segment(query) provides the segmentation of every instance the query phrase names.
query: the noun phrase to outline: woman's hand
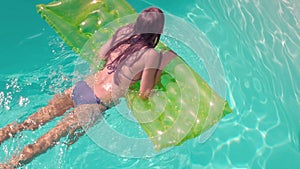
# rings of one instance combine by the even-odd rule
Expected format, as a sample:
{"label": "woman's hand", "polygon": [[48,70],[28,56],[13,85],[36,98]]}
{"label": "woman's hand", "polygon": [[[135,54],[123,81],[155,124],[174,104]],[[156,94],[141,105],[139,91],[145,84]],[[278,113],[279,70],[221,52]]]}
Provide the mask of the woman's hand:
{"label": "woman's hand", "polygon": [[141,100],[145,100],[149,98],[149,95],[150,97],[153,93],[153,90],[148,90],[142,93],[141,92],[138,94],[138,98],[143,99]]}

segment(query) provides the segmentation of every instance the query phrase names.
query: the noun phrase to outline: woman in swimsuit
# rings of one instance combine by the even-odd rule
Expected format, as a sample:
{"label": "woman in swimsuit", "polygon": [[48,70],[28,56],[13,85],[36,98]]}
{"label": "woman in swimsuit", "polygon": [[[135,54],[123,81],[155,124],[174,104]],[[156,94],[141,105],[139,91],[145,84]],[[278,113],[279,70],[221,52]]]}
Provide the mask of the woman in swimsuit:
{"label": "woman in swimsuit", "polygon": [[[175,57],[171,55],[167,55],[163,57],[154,49],[158,43],[164,26],[164,16],[162,10],[152,7],[144,10],[138,17],[135,23],[124,26],[118,29],[110,40],[103,45],[99,51],[99,58],[106,62],[103,68],[91,76],[87,77],[84,81],[80,81],[73,87],[62,93],[56,94],[46,107],[42,108],[30,116],[22,123],[11,123],[0,130],[0,144],[5,140],[23,130],[34,130],[54,118],[62,115],[68,110],[73,108],[72,112],[66,114],[62,120],[52,129],[44,135],[39,138],[35,143],[25,146],[22,152],[12,158],[10,162],[5,166],[19,166],[28,163],[36,156],[46,151],[56,143],[61,137],[66,136],[77,138],[85,132],[76,132],[83,128],[85,129],[92,125],[101,116],[105,110],[109,109],[119,98],[124,96],[129,86],[139,80],[141,81],[140,90],[138,96],[136,96],[146,100],[160,76],[162,68]],[[73,140],[70,144],[77,140]]]}

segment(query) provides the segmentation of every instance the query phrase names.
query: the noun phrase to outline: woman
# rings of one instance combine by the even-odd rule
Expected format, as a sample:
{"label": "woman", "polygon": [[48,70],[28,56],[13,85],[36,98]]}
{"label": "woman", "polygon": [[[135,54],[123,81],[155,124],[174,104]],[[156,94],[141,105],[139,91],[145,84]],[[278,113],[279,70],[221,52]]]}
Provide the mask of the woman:
{"label": "woman", "polygon": [[33,144],[27,145],[20,154],[14,156],[8,164],[10,166],[19,166],[29,162],[36,156],[44,152],[58,141],[63,136],[69,135],[71,140],[70,145],[85,132],[76,132],[83,128],[85,129],[92,125],[103,113],[101,113],[113,106],[119,98],[124,96],[129,86],[137,81],[141,80],[140,91],[137,97],[147,99],[160,76],[161,69],[175,57],[171,55],[162,57],[158,52],[154,50],[160,39],[164,24],[164,16],[162,10],[152,7],[144,10],[138,17],[135,23],[127,25],[118,29],[110,40],[105,43],[101,48],[99,52],[99,58],[105,61],[104,67],[91,76],[87,77],[84,81],[80,81],[73,87],[60,94],[56,94],[46,107],[42,108],[20,124],[12,123],[1,129],[0,130],[0,144],[5,140],[23,130],[34,130],[54,118],[62,115],[69,109],[74,108],[72,112],[66,114],[60,123],[47,133],[41,137]]}

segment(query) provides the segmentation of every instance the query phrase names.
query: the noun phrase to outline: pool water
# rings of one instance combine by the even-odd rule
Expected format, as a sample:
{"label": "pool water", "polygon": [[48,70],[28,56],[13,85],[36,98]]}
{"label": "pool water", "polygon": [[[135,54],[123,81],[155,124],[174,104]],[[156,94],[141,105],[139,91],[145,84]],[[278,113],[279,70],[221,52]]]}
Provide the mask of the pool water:
{"label": "pool water", "polygon": [[[69,148],[64,144],[65,138],[50,150],[36,158],[23,168],[169,168],[266,168],[271,169],[276,168],[299,168],[300,164],[300,14],[299,10],[300,4],[298,0],[255,0],[211,1],[197,0],[185,2],[179,0],[167,1],[156,0],[140,1],[128,0],[138,12],[151,4],[157,6],[170,13],[177,16],[194,25],[205,35],[223,66],[226,85],[226,96],[235,111],[220,121],[213,134],[206,141],[199,138],[188,141],[181,146],[177,147],[153,157],[139,158],[120,157],[101,148],[89,136],[84,136],[77,142]],[[48,3],[48,0],[19,0],[18,2],[8,1],[2,2],[1,8],[0,47],[0,128],[15,120],[21,121],[39,108],[45,105],[54,94],[71,86],[74,78],[74,62],[78,61],[78,56],[70,49],[36,12],[35,5],[41,3]],[[61,118],[57,118],[34,132],[24,131],[2,144],[0,150],[0,161],[6,161],[15,153],[21,150],[24,145],[31,143],[54,126]],[[114,127],[128,132],[136,130],[137,125],[128,125],[121,115],[114,113],[107,118]],[[192,67],[198,67],[197,63],[193,63]]]}

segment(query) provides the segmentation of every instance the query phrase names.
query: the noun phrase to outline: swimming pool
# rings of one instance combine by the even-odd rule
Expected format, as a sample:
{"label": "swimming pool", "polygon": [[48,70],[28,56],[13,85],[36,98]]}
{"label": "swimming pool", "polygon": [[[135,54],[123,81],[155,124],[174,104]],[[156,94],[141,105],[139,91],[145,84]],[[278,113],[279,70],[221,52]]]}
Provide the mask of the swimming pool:
{"label": "swimming pool", "polygon": [[[260,0],[208,1],[196,0],[191,2],[173,1],[173,5],[169,1],[151,0],[147,1],[177,16],[181,17],[195,25],[206,35],[217,54],[224,68],[227,93],[226,97],[234,108],[234,113],[221,121],[212,136],[202,144],[201,139],[194,139],[157,156],[145,158],[125,158],[105,151],[92,141],[89,137],[85,136],[67,150],[63,143],[64,139],[55,147],[38,157],[23,168],[297,168],[300,163],[300,88],[300,44],[300,20],[299,5],[296,1]],[[63,42],[57,35],[36,13],[35,4],[48,1],[19,1],[19,5],[7,1],[2,5],[1,16],[2,25],[1,29],[0,96],[0,128],[17,118],[21,120],[45,104],[55,92],[60,91],[71,85],[74,74],[74,61],[78,58]],[[0,161],[4,160],[56,124],[59,118],[34,132],[26,131],[1,145],[0,156]],[[108,118],[116,128],[122,128],[124,121],[119,115],[112,115]],[[140,10],[147,6],[146,3],[129,0],[135,9]]]}

